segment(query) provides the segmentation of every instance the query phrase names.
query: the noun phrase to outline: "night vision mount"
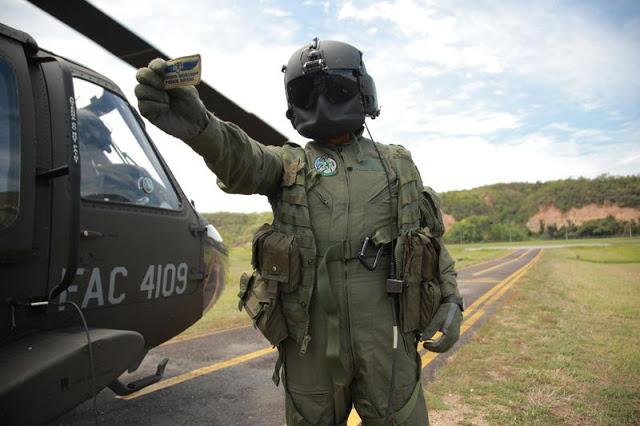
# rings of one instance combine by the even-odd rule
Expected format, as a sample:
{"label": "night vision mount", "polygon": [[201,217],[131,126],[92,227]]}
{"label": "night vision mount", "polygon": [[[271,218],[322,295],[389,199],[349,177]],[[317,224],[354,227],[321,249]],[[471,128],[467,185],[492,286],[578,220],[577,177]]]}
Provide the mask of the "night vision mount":
{"label": "night vision mount", "polygon": [[316,36],[309,48],[308,58],[309,60],[304,63],[302,67],[304,74],[308,74],[318,72],[326,72],[328,68],[322,56],[322,52],[318,48],[319,40]]}

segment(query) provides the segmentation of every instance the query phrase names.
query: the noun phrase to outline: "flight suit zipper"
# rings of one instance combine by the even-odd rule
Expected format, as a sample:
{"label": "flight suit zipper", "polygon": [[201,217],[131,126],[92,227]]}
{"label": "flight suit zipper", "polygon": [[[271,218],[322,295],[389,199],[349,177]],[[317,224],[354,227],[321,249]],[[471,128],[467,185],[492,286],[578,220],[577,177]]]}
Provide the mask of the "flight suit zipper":
{"label": "flight suit zipper", "polygon": [[[346,322],[345,327],[348,334],[349,344],[349,351],[351,359],[355,360],[353,352],[353,343],[351,333],[350,320],[351,322],[350,313],[350,301],[347,283],[348,279],[348,267],[347,260],[343,259],[344,277],[344,292],[346,309],[345,310]],[[349,173],[349,169],[346,165],[346,163],[342,154],[342,147],[338,145],[337,149],[339,157],[341,161],[345,177],[347,192],[346,217],[346,241],[351,241],[350,234],[350,213],[351,197]],[[350,257],[351,253],[344,253],[346,257]],[[350,249],[350,244],[346,244],[345,246]]]}
{"label": "flight suit zipper", "polygon": [[343,168],[346,182],[347,192],[346,218],[347,221],[346,226],[346,240],[350,242],[350,205],[351,201],[350,188],[350,183],[348,171],[346,165],[346,163],[342,154],[342,147],[337,147],[338,154],[342,163]]}

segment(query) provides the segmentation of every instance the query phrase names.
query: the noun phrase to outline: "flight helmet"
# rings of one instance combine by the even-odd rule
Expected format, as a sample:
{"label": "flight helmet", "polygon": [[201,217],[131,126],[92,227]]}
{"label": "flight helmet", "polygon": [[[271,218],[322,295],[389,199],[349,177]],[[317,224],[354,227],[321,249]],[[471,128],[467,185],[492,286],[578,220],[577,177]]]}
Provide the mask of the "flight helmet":
{"label": "flight helmet", "polygon": [[314,38],[313,42],[297,50],[283,68],[285,89],[288,108],[286,114],[293,126],[302,136],[321,141],[331,137],[358,130],[364,123],[365,115],[375,119],[379,114],[377,97],[374,79],[367,73],[362,57],[362,52],[353,46],[343,42]]}

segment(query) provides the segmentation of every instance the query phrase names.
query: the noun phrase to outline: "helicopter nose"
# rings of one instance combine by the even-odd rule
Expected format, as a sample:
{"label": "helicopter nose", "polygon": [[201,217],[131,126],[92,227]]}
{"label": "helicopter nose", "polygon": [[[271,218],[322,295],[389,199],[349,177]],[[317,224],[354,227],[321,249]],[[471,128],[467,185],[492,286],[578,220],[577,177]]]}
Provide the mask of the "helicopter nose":
{"label": "helicopter nose", "polygon": [[227,251],[217,230],[211,225],[207,225],[207,236],[204,247],[205,274],[202,285],[203,297],[203,315],[214,305],[221,295],[224,285],[226,274],[227,260]]}

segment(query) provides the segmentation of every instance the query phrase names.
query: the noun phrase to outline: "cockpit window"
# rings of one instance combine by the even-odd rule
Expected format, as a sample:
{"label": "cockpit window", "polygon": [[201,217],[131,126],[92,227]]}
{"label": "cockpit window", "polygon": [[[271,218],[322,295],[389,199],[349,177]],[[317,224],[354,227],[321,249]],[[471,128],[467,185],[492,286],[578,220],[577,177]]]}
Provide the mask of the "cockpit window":
{"label": "cockpit window", "polygon": [[74,87],[76,102],[81,164],[81,194],[84,199],[123,203],[169,209],[179,209],[180,204],[177,196],[138,122],[124,100],[100,86],[78,78],[74,78]]}
{"label": "cockpit window", "polygon": [[20,196],[20,126],[17,83],[13,69],[6,60],[0,57],[0,230],[10,226],[18,215]]}

